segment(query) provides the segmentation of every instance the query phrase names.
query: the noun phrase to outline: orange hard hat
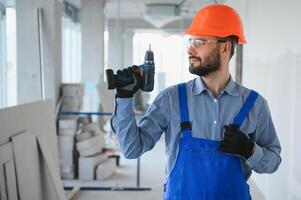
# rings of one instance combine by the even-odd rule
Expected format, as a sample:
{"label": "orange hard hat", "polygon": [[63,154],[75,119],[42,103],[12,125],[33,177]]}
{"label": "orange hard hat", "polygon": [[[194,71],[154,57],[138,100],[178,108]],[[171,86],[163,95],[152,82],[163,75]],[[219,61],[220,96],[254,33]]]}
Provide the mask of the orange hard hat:
{"label": "orange hard hat", "polygon": [[238,37],[238,44],[242,44],[246,43],[246,41],[243,32],[243,27],[242,22],[239,15],[232,7],[224,5],[210,5],[205,7],[198,11],[191,24],[189,28],[185,32],[186,34],[193,35],[204,35],[221,37],[225,37],[233,35]]}

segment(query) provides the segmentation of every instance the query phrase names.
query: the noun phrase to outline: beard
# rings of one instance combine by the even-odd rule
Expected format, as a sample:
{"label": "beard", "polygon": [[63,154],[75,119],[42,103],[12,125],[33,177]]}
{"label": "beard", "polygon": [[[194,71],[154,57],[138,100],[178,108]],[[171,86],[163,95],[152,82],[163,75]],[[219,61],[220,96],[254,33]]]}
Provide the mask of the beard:
{"label": "beard", "polygon": [[220,55],[218,49],[216,49],[211,57],[208,57],[202,60],[200,57],[194,56],[189,56],[189,59],[194,58],[194,59],[198,59],[200,63],[196,65],[194,65],[191,63],[190,62],[189,68],[189,72],[198,76],[203,77],[207,76],[220,69]]}

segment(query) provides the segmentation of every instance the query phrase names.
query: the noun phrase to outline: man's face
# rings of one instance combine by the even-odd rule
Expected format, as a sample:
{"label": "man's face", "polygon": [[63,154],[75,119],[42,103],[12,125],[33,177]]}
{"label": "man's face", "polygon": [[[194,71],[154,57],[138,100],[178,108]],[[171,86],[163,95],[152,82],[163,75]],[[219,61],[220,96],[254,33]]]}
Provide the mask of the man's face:
{"label": "man's face", "polygon": [[220,62],[219,44],[217,40],[213,38],[203,37],[191,37],[189,43],[190,41],[190,46],[188,47],[189,61],[189,69],[190,73],[205,77],[206,76],[220,69],[221,60]]}

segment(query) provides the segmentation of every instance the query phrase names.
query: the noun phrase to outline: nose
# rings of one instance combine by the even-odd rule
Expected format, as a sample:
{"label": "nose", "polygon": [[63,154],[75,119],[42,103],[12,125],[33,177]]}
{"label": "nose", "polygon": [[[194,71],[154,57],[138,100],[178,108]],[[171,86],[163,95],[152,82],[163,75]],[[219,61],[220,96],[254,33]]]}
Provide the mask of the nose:
{"label": "nose", "polygon": [[187,50],[187,54],[190,55],[196,55],[196,52],[194,48],[192,47],[188,47]]}

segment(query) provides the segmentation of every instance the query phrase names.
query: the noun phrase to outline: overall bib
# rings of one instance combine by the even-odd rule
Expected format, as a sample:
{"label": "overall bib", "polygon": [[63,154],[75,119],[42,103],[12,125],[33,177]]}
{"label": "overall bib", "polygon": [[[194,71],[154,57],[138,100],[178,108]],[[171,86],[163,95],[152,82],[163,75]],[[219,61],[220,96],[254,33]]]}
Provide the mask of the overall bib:
{"label": "overall bib", "polygon": [[[164,200],[251,200],[251,197],[249,193],[249,187],[244,176],[240,157],[232,154],[223,153],[218,149],[220,142],[212,140],[198,138],[192,137],[191,125],[189,121],[189,116],[187,102],[186,85],[181,83],[178,87],[180,112],[181,118],[181,132],[182,136],[180,140],[178,156],[174,167],[172,170],[164,187]],[[255,91],[251,91],[248,98],[241,109],[239,113],[236,117],[233,124],[240,126],[246,117],[249,111],[253,105],[258,95]]]}

